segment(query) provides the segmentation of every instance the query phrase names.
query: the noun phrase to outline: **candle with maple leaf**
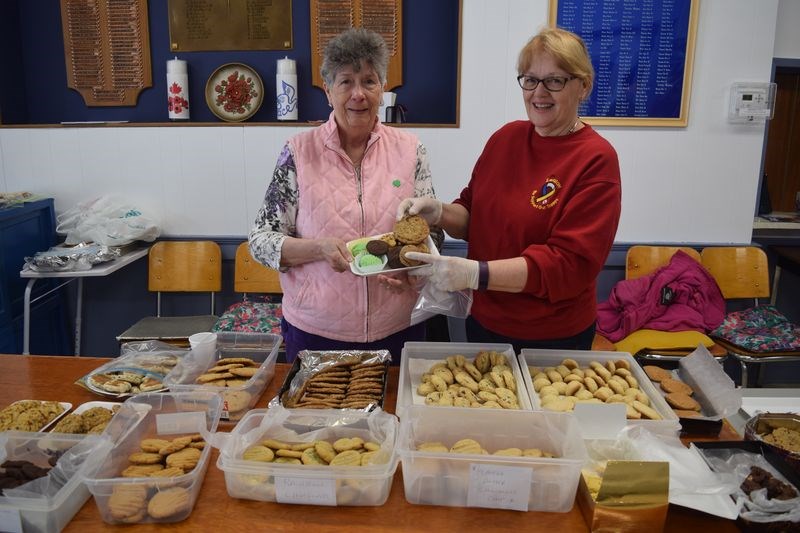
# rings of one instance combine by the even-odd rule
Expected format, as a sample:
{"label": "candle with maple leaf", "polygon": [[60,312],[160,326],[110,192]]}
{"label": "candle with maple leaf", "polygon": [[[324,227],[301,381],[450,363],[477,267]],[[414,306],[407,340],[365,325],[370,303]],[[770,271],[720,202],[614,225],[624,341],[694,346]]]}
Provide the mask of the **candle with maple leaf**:
{"label": "candle with maple leaf", "polygon": [[176,58],[167,62],[167,80],[168,102],[168,111],[170,120],[189,120],[190,116],[188,93],[188,79],[187,62]]}

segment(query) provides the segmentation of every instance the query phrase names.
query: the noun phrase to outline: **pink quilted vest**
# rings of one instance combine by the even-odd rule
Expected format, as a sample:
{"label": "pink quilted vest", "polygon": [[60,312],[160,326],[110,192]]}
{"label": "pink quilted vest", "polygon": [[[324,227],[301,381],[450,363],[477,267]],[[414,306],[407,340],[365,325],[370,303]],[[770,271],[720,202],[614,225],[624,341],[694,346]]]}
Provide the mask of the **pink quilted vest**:
{"label": "pink quilted vest", "polygon": [[[414,195],[417,138],[412,134],[377,123],[370,136],[362,163],[360,184],[354,167],[341,146],[334,117],[332,113],[328,121],[319,127],[291,138],[289,142],[293,151],[297,172],[299,199],[297,218],[297,236],[301,238],[336,237],[346,242],[358,238],[392,231],[397,207],[401,200]],[[349,271],[337,274],[324,260],[293,267],[280,275],[284,294],[282,306],[285,318],[293,325],[309,333],[343,341],[370,342],[386,337],[408,327],[416,296],[411,290],[399,295],[379,286],[375,277],[360,277]]]}

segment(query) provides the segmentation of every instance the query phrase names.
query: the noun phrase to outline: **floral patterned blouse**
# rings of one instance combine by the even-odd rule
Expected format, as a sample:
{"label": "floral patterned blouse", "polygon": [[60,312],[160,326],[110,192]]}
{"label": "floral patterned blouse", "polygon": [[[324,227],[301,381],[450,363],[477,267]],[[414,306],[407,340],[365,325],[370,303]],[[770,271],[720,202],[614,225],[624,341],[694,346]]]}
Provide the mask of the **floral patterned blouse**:
{"label": "floral patterned blouse", "polygon": [[[282,245],[286,237],[296,237],[296,222],[299,193],[295,163],[290,145],[286,143],[280,155],[262,205],[258,212],[255,223],[249,235],[251,251],[256,259],[271,268],[286,271],[287,267],[280,267],[281,251]],[[416,152],[417,157],[414,184],[415,197],[435,197],[426,148],[418,142]]]}

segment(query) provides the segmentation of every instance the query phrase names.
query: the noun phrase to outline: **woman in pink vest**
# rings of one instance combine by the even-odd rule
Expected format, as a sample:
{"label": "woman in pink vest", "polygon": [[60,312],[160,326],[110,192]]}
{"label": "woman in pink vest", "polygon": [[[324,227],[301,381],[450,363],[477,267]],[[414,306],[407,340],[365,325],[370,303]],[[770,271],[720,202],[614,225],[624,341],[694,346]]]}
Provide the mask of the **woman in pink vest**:
{"label": "woman in pink vest", "polygon": [[471,178],[458,199],[448,205],[429,198],[413,198],[402,202],[397,215],[420,214],[431,224],[438,224],[451,236],[469,241],[468,259],[415,254],[406,256],[434,264],[431,282],[442,290],[476,289],[471,314],[466,324],[469,341],[512,343],[517,352],[522,348],[590,349],[597,315],[596,280],[610,252],[621,212],[621,186],[618,159],[614,148],[590,126],[582,122],[578,115],[579,104],[591,94],[594,72],[585,45],[578,35],[557,28],[544,29],[524,46],[518,57],[517,77],[528,120],[508,123],[492,135],[475,165]]}
{"label": "woman in pink vest", "polygon": [[425,339],[425,323],[410,326],[411,310],[418,296],[404,275],[391,278],[385,276],[361,277],[350,272],[349,263],[354,259],[344,243],[357,238],[392,232],[397,208],[404,197],[435,197],[425,147],[411,133],[381,124],[378,115],[388,64],[387,46],[379,34],[363,29],[351,29],[330,40],[325,49],[321,72],[329,105],[333,110],[325,124],[290,138],[282,151],[249,238],[251,254],[260,262],[279,271],[284,300],[282,328],[288,361],[292,361],[299,350],[366,349],[389,349],[396,362],[405,341]]}

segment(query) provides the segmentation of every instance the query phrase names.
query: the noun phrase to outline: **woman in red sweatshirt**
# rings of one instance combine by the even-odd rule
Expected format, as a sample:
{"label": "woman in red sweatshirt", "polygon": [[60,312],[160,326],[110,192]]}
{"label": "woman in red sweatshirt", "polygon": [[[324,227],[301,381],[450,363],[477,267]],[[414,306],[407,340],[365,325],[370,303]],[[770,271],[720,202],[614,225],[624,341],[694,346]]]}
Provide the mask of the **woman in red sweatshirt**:
{"label": "woman in red sweatshirt", "polygon": [[516,351],[525,348],[589,349],[594,336],[596,316],[596,278],[603,267],[615,238],[621,207],[621,186],[618,159],[614,148],[590,126],[578,118],[578,106],[592,91],[594,72],[584,42],[572,32],[547,28],[531,39],[519,53],[517,78],[529,120],[508,123],[491,136],[474,168],[469,184],[453,203],[445,204],[432,198],[409,198],[400,203],[397,215],[418,214],[446,230],[450,236],[469,241],[468,258],[416,254],[408,256],[434,265],[430,273],[435,288],[448,291],[475,289],[471,315],[467,320],[468,341],[512,343]]}

